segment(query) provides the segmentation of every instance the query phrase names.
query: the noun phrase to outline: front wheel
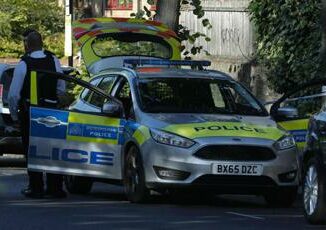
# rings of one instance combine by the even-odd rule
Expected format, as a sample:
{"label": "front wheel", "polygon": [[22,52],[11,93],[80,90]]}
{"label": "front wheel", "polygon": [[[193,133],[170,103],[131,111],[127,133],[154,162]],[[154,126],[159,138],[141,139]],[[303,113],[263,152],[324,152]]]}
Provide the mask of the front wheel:
{"label": "front wheel", "polygon": [[280,188],[273,190],[272,190],[268,193],[264,195],[266,201],[269,206],[276,207],[290,207],[295,201],[297,197],[297,193],[298,189],[295,185],[295,187],[283,188],[280,187]]}
{"label": "front wheel", "polygon": [[65,177],[64,175],[64,181],[67,191],[72,194],[86,194],[90,192],[92,188],[93,182],[90,178],[77,176],[66,175]]}
{"label": "front wheel", "polygon": [[149,197],[150,193],[150,191],[146,186],[145,179],[145,175],[143,166],[142,161],[139,150],[136,146],[132,146],[129,150],[125,158],[124,175],[124,184],[125,190],[128,200],[134,203],[143,203],[147,201]]}
{"label": "front wheel", "polygon": [[303,197],[302,201],[303,201],[304,212],[305,216],[309,223],[314,224],[325,224],[326,222],[326,175],[322,173],[322,167],[318,164],[317,159],[313,158],[308,163],[305,169],[304,175],[303,192]]}

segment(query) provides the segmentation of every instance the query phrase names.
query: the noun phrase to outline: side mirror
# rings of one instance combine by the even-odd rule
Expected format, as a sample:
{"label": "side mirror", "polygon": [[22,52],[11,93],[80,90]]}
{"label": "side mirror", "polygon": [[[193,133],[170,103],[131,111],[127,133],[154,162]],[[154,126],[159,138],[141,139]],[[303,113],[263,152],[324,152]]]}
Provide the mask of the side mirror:
{"label": "side mirror", "polygon": [[123,114],[123,110],[122,106],[116,103],[108,102],[104,103],[104,104],[102,108],[102,113],[111,117],[121,117]]}
{"label": "side mirror", "polygon": [[276,115],[278,119],[293,119],[298,118],[298,110],[296,108],[290,107],[282,107],[277,110],[277,114]]}

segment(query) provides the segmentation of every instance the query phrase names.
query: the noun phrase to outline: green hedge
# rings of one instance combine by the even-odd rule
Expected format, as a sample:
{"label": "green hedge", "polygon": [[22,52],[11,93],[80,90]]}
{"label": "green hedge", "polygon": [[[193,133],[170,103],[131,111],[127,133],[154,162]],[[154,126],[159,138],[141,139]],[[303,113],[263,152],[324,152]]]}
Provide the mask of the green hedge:
{"label": "green hedge", "polygon": [[271,88],[279,93],[283,93],[297,85],[318,77],[316,74],[320,64],[320,53],[322,36],[320,19],[321,17],[321,0],[300,1],[296,0],[252,0],[248,8],[251,16],[251,19],[254,24],[256,29],[257,51],[257,58],[259,63],[267,67],[268,71],[268,78]]}
{"label": "green hedge", "polygon": [[63,57],[64,41],[64,9],[59,7],[57,0],[1,0],[0,9],[0,57],[19,57],[24,53],[22,42],[22,33],[28,28],[32,28],[38,30],[43,35],[44,39],[45,47],[60,57]]}

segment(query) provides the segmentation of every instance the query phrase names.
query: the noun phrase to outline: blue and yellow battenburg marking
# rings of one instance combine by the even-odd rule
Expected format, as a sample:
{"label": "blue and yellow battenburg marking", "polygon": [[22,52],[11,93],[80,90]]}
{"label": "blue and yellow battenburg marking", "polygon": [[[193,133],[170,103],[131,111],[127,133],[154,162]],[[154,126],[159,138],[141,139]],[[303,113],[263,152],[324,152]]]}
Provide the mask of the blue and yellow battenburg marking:
{"label": "blue and yellow battenburg marking", "polygon": [[278,125],[289,132],[293,135],[299,149],[303,149],[305,145],[306,141],[306,137],[308,126],[309,119],[301,119],[299,120],[294,120],[290,121],[278,122]]}
{"label": "blue and yellow battenburg marking", "polygon": [[114,118],[110,118],[103,116],[85,114],[72,112],[69,112],[67,135],[67,140],[72,141],[92,142],[116,145],[118,144],[120,123],[120,119]]}
{"label": "blue and yellow battenburg marking", "polygon": [[[31,107],[31,136],[36,137],[41,137],[59,139],[63,139],[71,141],[92,142],[116,145],[119,141],[120,131],[120,119],[104,117],[105,116],[92,115],[58,110],[39,108],[35,108]],[[44,122],[46,119],[52,121],[52,124]]]}
{"label": "blue and yellow battenburg marking", "polygon": [[127,121],[125,124],[125,128],[126,134],[133,138],[138,144],[140,146],[146,141],[150,138],[150,134],[149,129],[145,126],[139,124],[133,121]]}
{"label": "blue and yellow battenburg marking", "polygon": [[126,121],[122,119],[110,118],[103,116],[94,115],[51,109],[39,108],[31,107],[31,137],[39,137],[57,139],[61,139],[70,141],[99,143],[115,145],[123,145],[125,141],[125,131],[137,141],[139,145],[142,145],[150,136],[148,128],[142,126],[135,122]]}

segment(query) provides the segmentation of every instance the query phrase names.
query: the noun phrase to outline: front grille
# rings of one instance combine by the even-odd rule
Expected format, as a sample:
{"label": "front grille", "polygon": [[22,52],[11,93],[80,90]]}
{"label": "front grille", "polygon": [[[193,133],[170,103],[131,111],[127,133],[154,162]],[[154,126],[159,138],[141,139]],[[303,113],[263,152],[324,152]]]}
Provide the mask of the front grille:
{"label": "front grille", "polygon": [[268,148],[264,147],[253,146],[223,145],[216,145],[212,146],[207,146],[201,149],[193,155],[201,159],[209,160],[232,161],[266,161],[271,160],[276,158],[276,156],[272,150]]}

